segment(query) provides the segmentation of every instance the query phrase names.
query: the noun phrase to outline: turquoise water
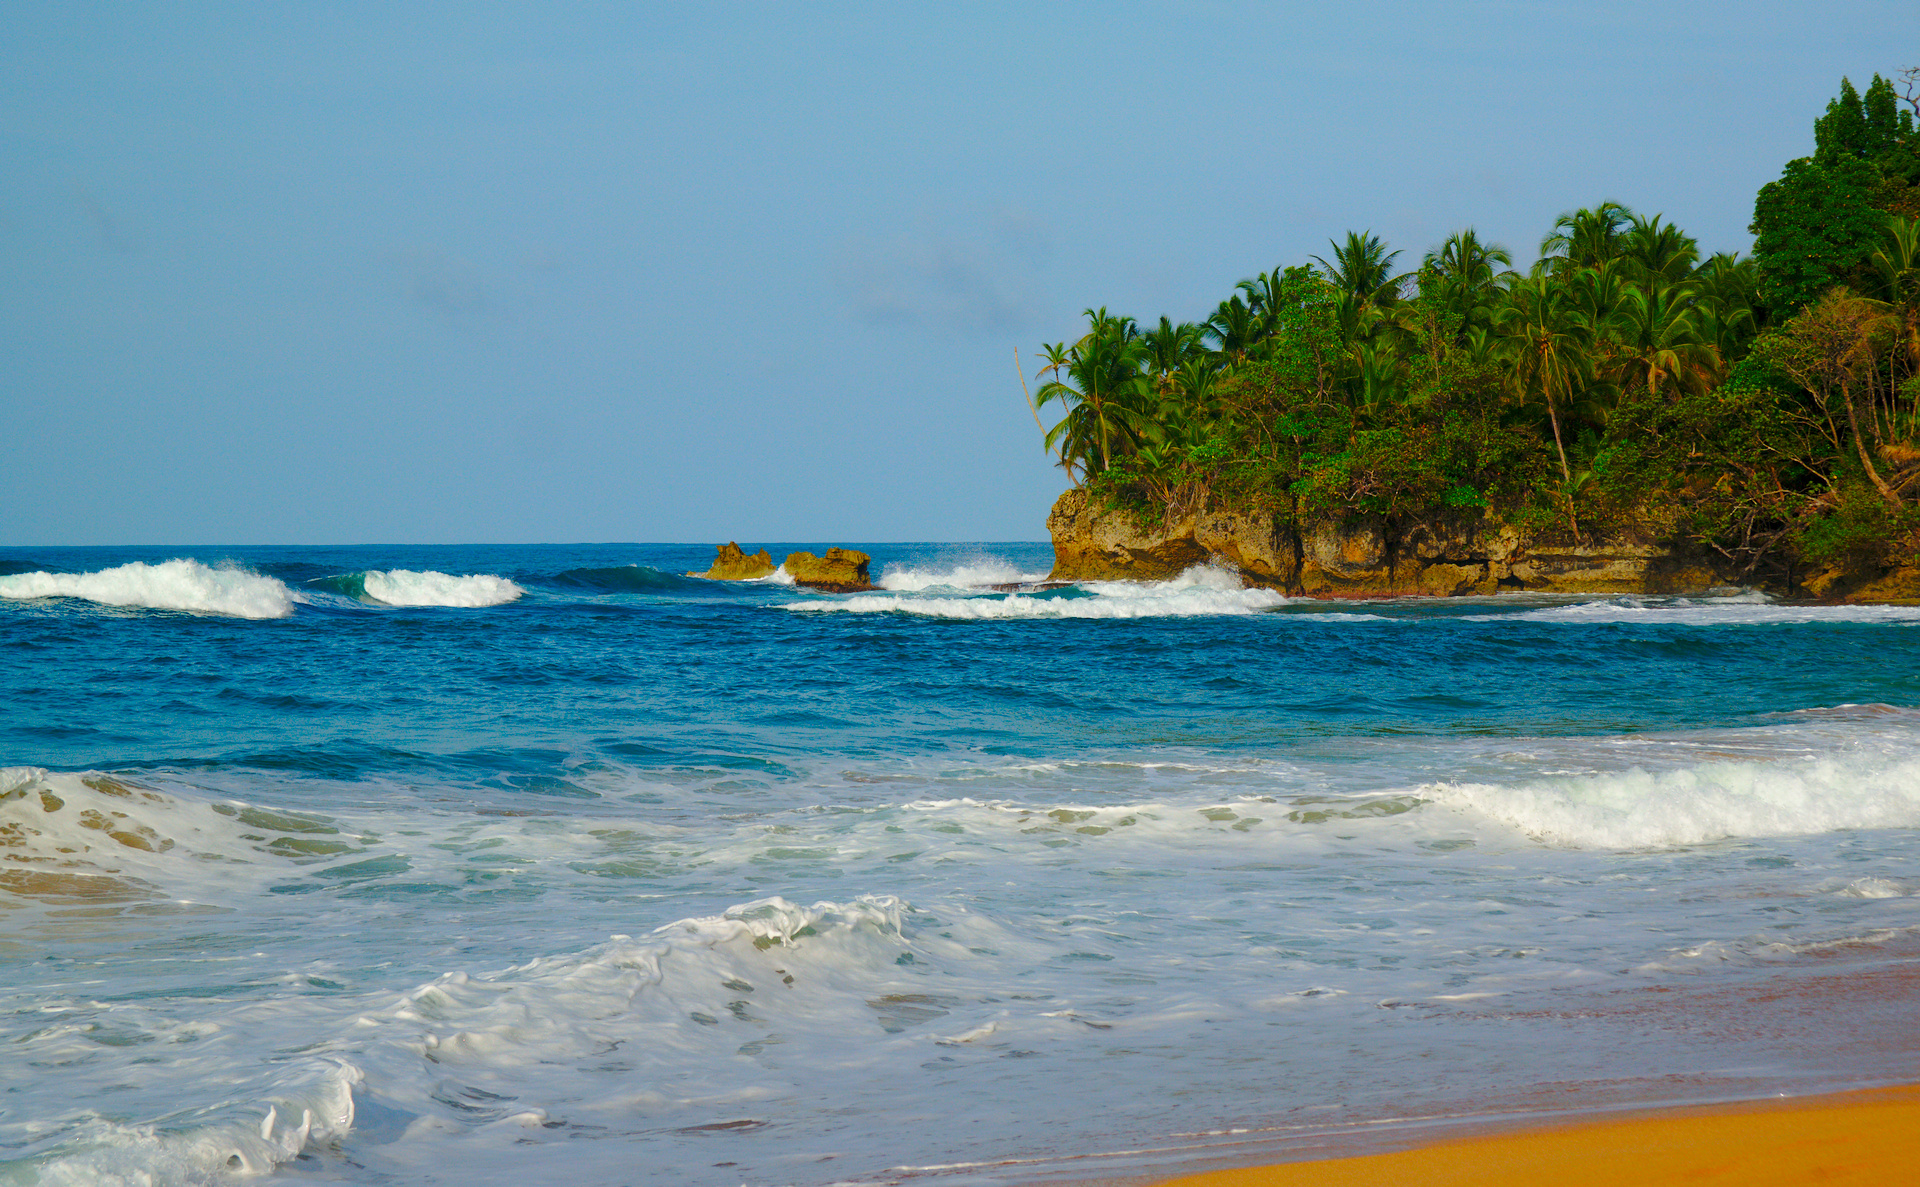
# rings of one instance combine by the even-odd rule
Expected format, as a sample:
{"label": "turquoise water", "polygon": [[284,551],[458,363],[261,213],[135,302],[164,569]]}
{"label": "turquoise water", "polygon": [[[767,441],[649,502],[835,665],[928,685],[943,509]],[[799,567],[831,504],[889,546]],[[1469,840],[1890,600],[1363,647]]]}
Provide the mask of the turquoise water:
{"label": "turquoise water", "polygon": [[1910,1078],[1913,1051],[1900,1001],[1820,1009],[1836,975],[1900,967],[1920,930],[1920,608],[1808,608],[1757,597],[1294,602],[1202,570],[1161,585],[999,590],[1047,571],[1045,545],[869,545],[883,590],[853,596],[687,578],[710,546],[0,549],[0,1069],[0,1181],[201,1183],[254,1174],[344,1183],[648,1183],[1011,1182],[1159,1165],[1225,1141],[1477,1109],[1751,1095]]}

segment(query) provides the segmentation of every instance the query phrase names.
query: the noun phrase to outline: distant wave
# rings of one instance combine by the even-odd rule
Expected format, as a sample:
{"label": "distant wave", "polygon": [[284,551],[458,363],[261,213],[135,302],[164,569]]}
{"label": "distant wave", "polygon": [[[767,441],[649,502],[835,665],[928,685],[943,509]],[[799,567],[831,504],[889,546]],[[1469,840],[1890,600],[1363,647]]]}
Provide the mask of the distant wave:
{"label": "distant wave", "polygon": [[1578,624],[1627,623],[1654,625],[1755,625],[1857,622],[1920,622],[1920,606],[1775,604],[1763,594],[1746,594],[1722,598],[1674,599],[1624,597],[1540,608],[1514,613],[1470,616],[1469,621],[1527,621]]}
{"label": "distant wave", "polygon": [[155,565],[136,562],[91,573],[71,574],[40,571],[0,577],[0,597],[18,599],[61,597],[78,598],[106,605],[200,612],[253,619],[287,617],[298,598],[279,580],[238,569],[212,568],[192,559],[174,559]]}
{"label": "distant wave", "polygon": [[491,575],[451,575],[435,571],[392,570],[371,570],[361,573],[342,574],[313,580],[306,584],[348,597],[398,607],[438,606],[472,608],[503,604],[520,598],[526,591],[513,581]]}
{"label": "distant wave", "polygon": [[894,592],[786,604],[784,608],[799,611],[860,613],[902,612],[951,619],[1023,619],[1046,618],[1107,619],[1183,616],[1247,615],[1285,605],[1287,597],[1263,588],[1242,588],[1236,575],[1201,565],[1169,581],[1144,583],[1124,582],[1088,583],[1065,590],[1020,594],[943,597]]}
{"label": "distant wave", "polygon": [[887,567],[877,582],[883,590],[898,592],[915,592],[931,589],[969,590],[1008,584],[1028,584],[1045,581],[1047,573],[1024,572],[1008,562],[995,558],[983,558],[943,568]]}
{"label": "distant wave", "polygon": [[555,587],[608,593],[631,592],[649,592],[710,588],[710,583],[696,584],[693,579],[669,573],[645,565],[632,564],[618,567],[569,569],[544,580]]}
{"label": "distant wave", "polygon": [[1638,849],[1684,846],[1737,837],[1777,837],[1856,829],[1920,828],[1920,759],[1888,753],[1765,762],[1709,762],[1668,770],[1631,769],[1618,772],[1545,778],[1507,784],[1445,783],[1422,788],[1420,793],[1439,805],[1503,822],[1549,844],[1578,848]]}

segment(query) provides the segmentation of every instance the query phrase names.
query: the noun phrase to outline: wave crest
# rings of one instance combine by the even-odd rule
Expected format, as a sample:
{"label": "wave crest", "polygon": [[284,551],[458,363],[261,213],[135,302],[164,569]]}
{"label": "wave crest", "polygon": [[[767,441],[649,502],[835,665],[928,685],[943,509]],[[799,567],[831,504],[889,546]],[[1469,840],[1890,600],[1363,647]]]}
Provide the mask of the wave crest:
{"label": "wave crest", "polygon": [[192,559],[174,559],[155,565],[139,561],[91,573],[74,574],[40,571],[0,577],[0,598],[27,599],[58,597],[77,598],[105,605],[198,612],[253,619],[279,618],[290,615],[297,598],[280,580],[234,568],[213,568]]}

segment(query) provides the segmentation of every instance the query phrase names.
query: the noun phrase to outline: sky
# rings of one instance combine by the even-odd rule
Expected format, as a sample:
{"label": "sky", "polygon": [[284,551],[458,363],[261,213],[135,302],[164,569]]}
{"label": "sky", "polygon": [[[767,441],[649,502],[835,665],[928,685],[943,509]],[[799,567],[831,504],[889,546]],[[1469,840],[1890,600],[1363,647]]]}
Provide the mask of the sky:
{"label": "sky", "polygon": [[732,5],[9,3],[0,7],[0,545],[1044,540],[1047,508],[1063,487],[1020,389],[1043,343],[1077,338],[1090,306],[1143,319],[1202,320],[1240,279],[1322,253],[1349,229],[1380,233],[1409,266],[1448,233],[1470,225],[1528,262],[1555,216],[1609,198],[1680,224],[1708,251],[1747,251],[1754,191],[1811,148],[1811,125],[1840,84],[1920,64],[1920,4],[1485,3]]}

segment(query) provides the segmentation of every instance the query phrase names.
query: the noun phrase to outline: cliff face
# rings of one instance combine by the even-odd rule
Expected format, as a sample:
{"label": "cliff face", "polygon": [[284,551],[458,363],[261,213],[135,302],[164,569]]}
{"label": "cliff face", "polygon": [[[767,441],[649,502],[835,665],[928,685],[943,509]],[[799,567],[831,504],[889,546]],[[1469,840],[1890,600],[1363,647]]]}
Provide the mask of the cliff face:
{"label": "cliff face", "polygon": [[1477,514],[1461,514],[1429,522],[1395,525],[1361,516],[1297,531],[1261,514],[1207,511],[1144,533],[1124,514],[1102,513],[1091,507],[1085,491],[1069,490],[1058,499],[1047,521],[1056,554],[1051,580],[1156,580],[1171,577],[1192,565],[1212,562],[1237,569],[1248,582],[1296,593],[1330,597],[1422,594],[1441,596],[1520,590],[1575,593],[1696,593],[1727,583],[1708,561],[1654,545],[1651,540],[1617,539],[1562,546],[1528,539],[1511,527]]}

